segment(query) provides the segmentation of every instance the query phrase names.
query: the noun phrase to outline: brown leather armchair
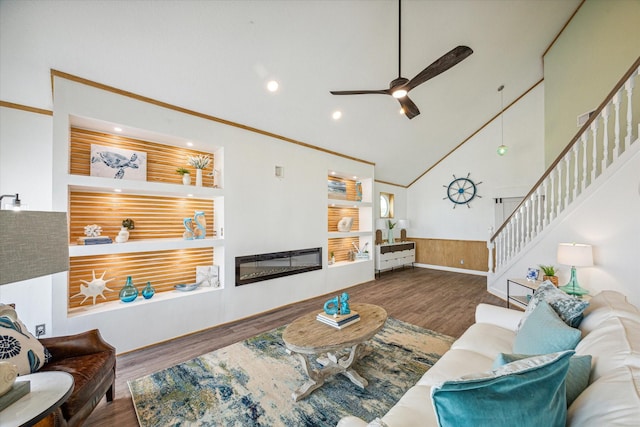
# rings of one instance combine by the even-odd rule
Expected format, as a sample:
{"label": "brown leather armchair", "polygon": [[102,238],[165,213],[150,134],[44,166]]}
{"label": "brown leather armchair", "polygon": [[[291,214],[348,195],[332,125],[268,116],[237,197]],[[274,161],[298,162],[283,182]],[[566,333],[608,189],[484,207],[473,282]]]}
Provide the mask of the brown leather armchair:
{"label": "brown leather armchair", "polygon": [[81,426],[105,394],[108,402],[113,402],[116,370],[116,361],[115,348],[110,345],[103,340],[98,330],[95,329],[75,335],[47,338],[41,338],[40,342],[51,352],[52,359],[42,367],[40,371],[62,371],[71,374],[74,379],[74,388],[69,398],[54,414],[54,425],[64,427]]}

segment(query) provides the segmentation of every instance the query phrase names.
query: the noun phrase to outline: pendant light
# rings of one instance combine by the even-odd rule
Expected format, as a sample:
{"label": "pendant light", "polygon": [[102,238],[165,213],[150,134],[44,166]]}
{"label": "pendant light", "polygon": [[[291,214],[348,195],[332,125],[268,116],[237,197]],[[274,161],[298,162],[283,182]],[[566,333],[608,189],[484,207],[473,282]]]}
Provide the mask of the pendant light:
{"label": "pendant light", "polygon": [[504,85],[502,85],[497,88],[498,92],[500,92],[501,96],[501,114],[500,112],[501,118],[501,144],[497,149],[497,154],[501,156],[503,156],[507,153],[508,149],[508,148],[504,143],[504,110],[503,93]]}

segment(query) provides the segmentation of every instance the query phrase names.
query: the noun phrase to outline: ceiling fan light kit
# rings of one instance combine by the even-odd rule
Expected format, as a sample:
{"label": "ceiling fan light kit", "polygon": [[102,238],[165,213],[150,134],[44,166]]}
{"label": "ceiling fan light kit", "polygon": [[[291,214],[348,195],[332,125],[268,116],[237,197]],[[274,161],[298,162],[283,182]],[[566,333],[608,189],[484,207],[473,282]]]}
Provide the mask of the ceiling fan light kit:
{"label": "ceiling fan light kit", "polygon": [[371,90],[329,91],[334,95],[348,95],[379,94],[390,95],[395,98],[400,102],[403,112],[407,118],[412,119],[421,113],[418,108],[408,96],[409,91],[454,66],[472,54],[473,50],[466,46],[458,46],[442,56],[423,70],[410,80],[402,76],[401,69],[401,0],[399,0],[398,11],[399,9],[398,44],[398,77],[390,82],[389,89]]}

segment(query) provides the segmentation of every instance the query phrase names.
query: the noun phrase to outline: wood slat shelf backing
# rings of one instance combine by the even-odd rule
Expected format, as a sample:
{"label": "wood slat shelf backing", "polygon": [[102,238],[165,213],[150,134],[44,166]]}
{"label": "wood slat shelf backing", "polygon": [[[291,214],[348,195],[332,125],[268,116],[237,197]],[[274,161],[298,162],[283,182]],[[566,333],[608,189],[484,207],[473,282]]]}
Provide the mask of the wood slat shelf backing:
{"label": "wood slat shelf backing", "polygon": [[341,197],[333,193],[329,193],[329,199],[336,199],[354,201],[359,201],[357,198],[356,181],[347,179],[339,178],[332,176],[328,176],[328,180],[333,181],[346,183],[346,197]]}
{"label": "wood slat shelf backing", "polygon": [[333,251],[335,258],[336,262],[341,261],[348,261],[349,259],[348,252],[355,249],[352,243],[359,247],[359,237],[353,237],[351,238],[332,238],[328,239],[328,253],[327,255],[329,259]]}
{"label": "wood slat shelf backing", "polygon": [[353,218],[353,223],[350,231],[359,231],[359,212],[358,208],[334,207],[328,207],[328,232],[338,232],[338,222],[344,217],[349,217]]}
{"label": "wood slat shelf backing", "polygon": [[182,237],[184,231],[183,218],[194,216],[195,211],[205,211],[207,237],[213,236],[214,226],[214,201],[205,199],[134,195],[119,193],[99,193],[71,191],[69,196],[70,244],[76,244],[78,237],[84,236],[84,226],[91,224],[96,224],[102,227],[102,235],[114,239],[120,230],[122,221],[127,218],[134,220],[135,229],[130,231],[130,240],[162,238],[177,238]]}
{"label": "wood slat shelf backing", "polygon": [[70,131],[70,150],[69,154],[70,174],[90,176],[91,144],[145,152],[147,153],[147,181],[177,184],[182,184],[182,177],[175,172],[178,167],[183,167],[189,170],[192,176],[192,182],[194,182],[196,173],[195,168],[187,164],[187,156],[201,154],[208,155],[211,159],[207,168],[203,169],[203,187],[213,187],[213,176],[209,176],[213,172],[214,156],[210,153],[167,145],[89,130],[72,127]]}
{"label": "wood slat shelf backing", "polygon": [[[74,257],[70,259],[68,290],[69,299],[68,304],[69,309],[79,307],[84,297],[74,296],[80,292],[81,280],[91,282],[93,270],[98,278],[106,271],[104,280],[115,279],[108,282],[106,286],[114,292],[104,291],[106,301],[114,301],[119,300],[119,292],[125,284],[127,276],[131,276],[134,284],[140,292],[149,280],[156,292],[174,291],[174,285],[194,283],[196,278],[196,266],[209,266],[214,264],[214,248],[194,248],[189,249],[92,256]],[[96,305],[105,301],[99,296],[96,300]],[[83,305],[91,305],[93,299],[88,299]]]}

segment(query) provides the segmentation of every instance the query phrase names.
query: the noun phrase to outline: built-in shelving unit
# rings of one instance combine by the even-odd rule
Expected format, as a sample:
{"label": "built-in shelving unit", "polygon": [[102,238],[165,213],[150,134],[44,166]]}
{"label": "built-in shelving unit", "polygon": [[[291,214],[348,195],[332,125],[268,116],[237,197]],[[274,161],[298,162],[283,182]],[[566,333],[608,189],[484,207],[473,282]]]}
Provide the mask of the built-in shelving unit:
{"label": "built-in shelving unit", "polygon": [[[341,268],[357,263],[372,262],[373,225],[372,182],[371,178],[361,177],[330,171],[328,178],[328,196],[327,200],[328,212],[328,251],[327,255],[330,260],[333,252],[335,262],[328,268]],[[339,229],[339,222],[344,218],[351,218],[352,224],[348,231]],[[353,258],[356,248],[368,251],[368,258]]]}
{"label": "built-in shelving unit", "polygon": [[[104,124],[96,120],[96,128],[82,128],[75,126],[71,117],[69,149],[69,172],[65,175],[68,199],[70,245],[69,250],[70,262],[67,304],[69,316],[87,315],[175,298],[184,297],[190,293],[175,291],[174,284],[196,282],[196,266],[218,265],[223,270],[224,264],[216,262],[219,258],[224,259],[224,245],[222,217],[224,191],[213,179],[221,175],[222,166],[215,151],[196,149],[165,141],[160,143],[144,137],[109,133],[103,130]],[[120,179],[90,175],[92,145],[143,153],[145,157],[146,180]],[[196,170],[186,163],[187,156],[204,154],[213,159],[204,171],[202,186],[184,185],[176,167],[191,169],[193,183]],[[152,299],[123,304],[119,301],[118,294],[128,275],[140,291],[150,281],[157,293]],[[83,296],[79,296],[81,283],[91,281],[94,273],[99,278],[104,272],[109,290],[104,292],[106,299],[98,298],[94,306],[89,300],[82,304]],[[204,212],[206,238],[184,239],[184,218],[194,217],[195,211]],[[84,225],[95,224],[102,226],[102,235],[114,239],[114,244],[80,245],[78,238],[84,235]],[[133,218],[135,225],[127,242],[115,243],[115,239],[125,218]],[[92,124],[90,119],[82,118],[82,125]],[[204,289],[200,292],[214,291],[223,287]],[[225,277],[221,271],[218,277]]]}

